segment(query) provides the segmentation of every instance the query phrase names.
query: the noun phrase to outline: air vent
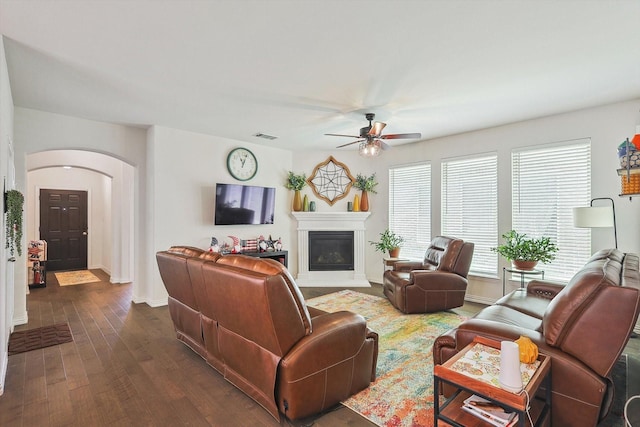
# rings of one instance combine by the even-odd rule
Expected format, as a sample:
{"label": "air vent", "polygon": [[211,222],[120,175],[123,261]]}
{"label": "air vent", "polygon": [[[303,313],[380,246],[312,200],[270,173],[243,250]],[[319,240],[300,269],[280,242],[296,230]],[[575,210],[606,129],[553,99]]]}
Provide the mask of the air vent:
{"label": "air vent", "polygon": [[275,136],[270,135],[262,133],[257,133],[252,136],[269,140],[274,140],[278,138]]}

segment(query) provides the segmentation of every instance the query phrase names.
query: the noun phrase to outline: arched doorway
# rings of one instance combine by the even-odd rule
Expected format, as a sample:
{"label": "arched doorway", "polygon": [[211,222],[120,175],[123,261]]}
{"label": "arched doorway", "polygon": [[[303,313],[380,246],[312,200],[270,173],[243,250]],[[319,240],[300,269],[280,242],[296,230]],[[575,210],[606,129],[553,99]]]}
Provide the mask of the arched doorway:
{"label": "arched doorway", "polygon": [[[25,208],[27,221],[26,234],[27,240],[38,238],[39,205],[38,196],[41,185],[32,183],[40,183],[49,174],[53,181],[65,183],[65,178],[61,178],[61,173],[69,172],[64,167],[77,168],[74,172],[79,178],[79,187],[91,185],[95,193],[101,192],[100,197],[105,198],[104,203],[95,203],[94,209],[107,208],[109,212],[92,212],[93,224],[89,235],[94,237],[90,245],[93,250],[94,266],[103,263],[110,273],[112,283],[123,283],[134,282],[134,295],[136,284],[134,278],[134,238],[135,234],[134,225],[134,186],[135,168],[120,159],[100,153],[78,150],[52,150],[29,154],[26,159],[27,181]],[[100,229],[97,223],[100,217],[108,219],[108,224]],[[96,179],[94,184],[87,183],[92,177]],[[101,251],[106,252],[100,254],[99,261],[96,254]]]}

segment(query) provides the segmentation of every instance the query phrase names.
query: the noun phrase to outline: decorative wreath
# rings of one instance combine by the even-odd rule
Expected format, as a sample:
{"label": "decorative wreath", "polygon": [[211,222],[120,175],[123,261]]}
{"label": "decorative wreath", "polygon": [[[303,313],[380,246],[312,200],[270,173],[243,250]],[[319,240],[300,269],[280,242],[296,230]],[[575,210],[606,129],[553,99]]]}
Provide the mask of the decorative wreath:
{"label": "decorative wreath", "polygon": [[317,165],[311,175],[307,180],[307,182],[317,197],[326,201],[329,205],[333,205],[337,201],[345,197],[348,193],[354,181],[354,179],[346,165],[338,161],[331,155],[326,161]]}

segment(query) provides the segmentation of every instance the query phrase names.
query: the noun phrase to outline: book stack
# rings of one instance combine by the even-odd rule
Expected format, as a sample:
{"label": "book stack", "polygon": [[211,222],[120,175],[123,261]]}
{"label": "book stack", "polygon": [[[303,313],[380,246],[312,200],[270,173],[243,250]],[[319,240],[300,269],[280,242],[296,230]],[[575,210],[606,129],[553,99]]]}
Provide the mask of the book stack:
{"label": "book stack", "polygon": [[517,414],[514,412],[506,412],[504,409],[493,402],[480,397],[476,395],[473,395],[466,399],[465,399],[462,408],[464,410],[492,425],[498,427],[510,427],[516,425],[518,418]]}

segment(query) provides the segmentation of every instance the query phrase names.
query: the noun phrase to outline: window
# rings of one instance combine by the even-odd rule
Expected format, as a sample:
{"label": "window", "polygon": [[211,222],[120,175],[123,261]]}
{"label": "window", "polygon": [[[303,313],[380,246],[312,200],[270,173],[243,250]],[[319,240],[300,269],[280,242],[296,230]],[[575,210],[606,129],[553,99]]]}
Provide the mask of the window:
{"label": "window", "polygon": [[524,233],[531,237],[549,236],[559,247],[556,258],[552,263],[544,265],[545,279],[569,280],[591,255],[590,230],[573,227],[572,208],[578,206],[588,206],[591,198],[591,169],[590,140],[586,139],[548,146],[524,149],[512,152],[512,227],[520,233]]}
{"label": "window", "polygon": [[497,254],[490,249],[497,246],[497,155],[493,154],[479,157],[442,161],[442,235],[459,238],[474,243],[475,247],[470,272],[475,274],[497,276]]}
{"label": "window", "polygon": [[418,259],[423,259],[426,250],[431,240],[430,230],[431,218],[431,165],[426,163],[412,165],[393,168],[389,169],[389,228],[394,232],[405,239],[400,253],[403,258]]}

